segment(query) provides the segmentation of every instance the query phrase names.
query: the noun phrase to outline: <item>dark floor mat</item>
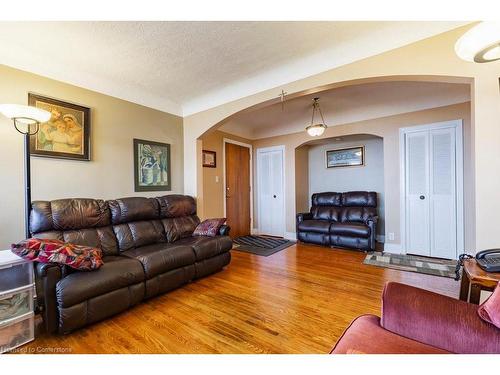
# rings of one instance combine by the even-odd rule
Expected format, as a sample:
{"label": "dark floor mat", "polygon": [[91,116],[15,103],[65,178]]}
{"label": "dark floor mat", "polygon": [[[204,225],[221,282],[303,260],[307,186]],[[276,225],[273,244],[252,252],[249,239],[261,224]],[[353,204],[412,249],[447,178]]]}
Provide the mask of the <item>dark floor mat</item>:
{"label": "dark floor mat", "polygon": [[233,250],[241,251],[250,253],[261,256],[268,256],[280,251],[296,243],[287,239],[263,236],[247,235],[249,236],[242,236],[234,239],[234,245]]}

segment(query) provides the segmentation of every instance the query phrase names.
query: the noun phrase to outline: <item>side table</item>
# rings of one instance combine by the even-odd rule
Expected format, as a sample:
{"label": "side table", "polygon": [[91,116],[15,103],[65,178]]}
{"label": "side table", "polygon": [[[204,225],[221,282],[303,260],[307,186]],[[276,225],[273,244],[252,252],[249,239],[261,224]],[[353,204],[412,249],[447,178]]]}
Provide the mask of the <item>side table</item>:
{"label": "side table", "polygon": [[479,304],[481,290],[492,291],[500,281],[500,273],[488,273],[478,266],[475,259],[468,259],[464,261],[460,291],[460,300],[466,301],[475,304]]}

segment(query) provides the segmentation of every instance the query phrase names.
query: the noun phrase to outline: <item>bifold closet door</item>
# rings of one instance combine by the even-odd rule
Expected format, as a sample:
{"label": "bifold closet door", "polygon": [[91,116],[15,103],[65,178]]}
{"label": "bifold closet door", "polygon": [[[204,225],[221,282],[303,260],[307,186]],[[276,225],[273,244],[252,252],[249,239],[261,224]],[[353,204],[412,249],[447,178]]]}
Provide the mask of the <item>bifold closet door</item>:
{"label": "bifold closet door", "polygon": [[259,220],[258,225],[260,234],[276,236],[284,236],[284,220],[283,173],[283,152],[281,149],[275,150],[276,149],[267,151],[258,149],[257,156],[258,197],[258,202]]}
{"label": "bifold closet door", "polygon": [[406,202],[406,253],[443,258],[456,258],[457,254],[457,189],[456,170],[457,166],[456,149],[456,127],[451,127],[411,132],[407,133],[405,138]]}

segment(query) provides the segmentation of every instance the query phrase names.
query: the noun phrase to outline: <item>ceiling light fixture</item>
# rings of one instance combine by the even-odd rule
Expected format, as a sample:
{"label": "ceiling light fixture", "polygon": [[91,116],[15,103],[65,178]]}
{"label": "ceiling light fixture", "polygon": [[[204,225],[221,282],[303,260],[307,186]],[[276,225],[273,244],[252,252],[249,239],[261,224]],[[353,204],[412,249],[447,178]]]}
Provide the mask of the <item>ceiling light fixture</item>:
{"label": "ceiling light fixture", "polygon": [[[327,127],[325,124],[322,112],[319,105],[319,98],[317,97],[313,99],[313,110],[312,114],[311,125],[307,126],[306,129],[307,133],[311,136],[320,136],[323,134]],[[321,117],[321,122],[316,124],[314,122],[315,112],[318,111]]]}
{"label": "ceiling light fixture", "polygon": [[500,22],[492,22],[482,22],[467,31],[455,44],[455,51],[460,58],[467,61],[479,63],[484,63],[494,61],[500,59]]}

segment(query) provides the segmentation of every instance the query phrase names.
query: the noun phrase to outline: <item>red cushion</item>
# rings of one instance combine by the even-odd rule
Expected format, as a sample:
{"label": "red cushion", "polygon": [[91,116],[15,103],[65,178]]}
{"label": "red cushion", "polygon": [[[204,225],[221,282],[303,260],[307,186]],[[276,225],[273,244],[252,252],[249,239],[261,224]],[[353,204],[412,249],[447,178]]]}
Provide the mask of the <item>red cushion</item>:
{"label": "red cushion", "polygon": [[19,244],[12,244],[11,248],[12,252],[24,259],[45,263],[56,263],[68,266],[72,268],[85,271],[97,269],[103,264],[102,257],[102,252],[100,249],[87,246],[76,245],[53,239],[43,239],[32,238],[21,241]]}
{"label": "red cushion", "polygon": [[485,321],[494,325],[498,328],[500,328],[500,286],[497,286],[490,297],[478,308],[478,313],[481,318]]}
{"label": "red cushion", "polygon": [[195,230],[193,234],[193,236],[206,236],[215,237],[218,233],[221,226],[226,222],[226,218],[217,218],[213,219],[209,219],[205,220],[199,224],[198,225]]}

